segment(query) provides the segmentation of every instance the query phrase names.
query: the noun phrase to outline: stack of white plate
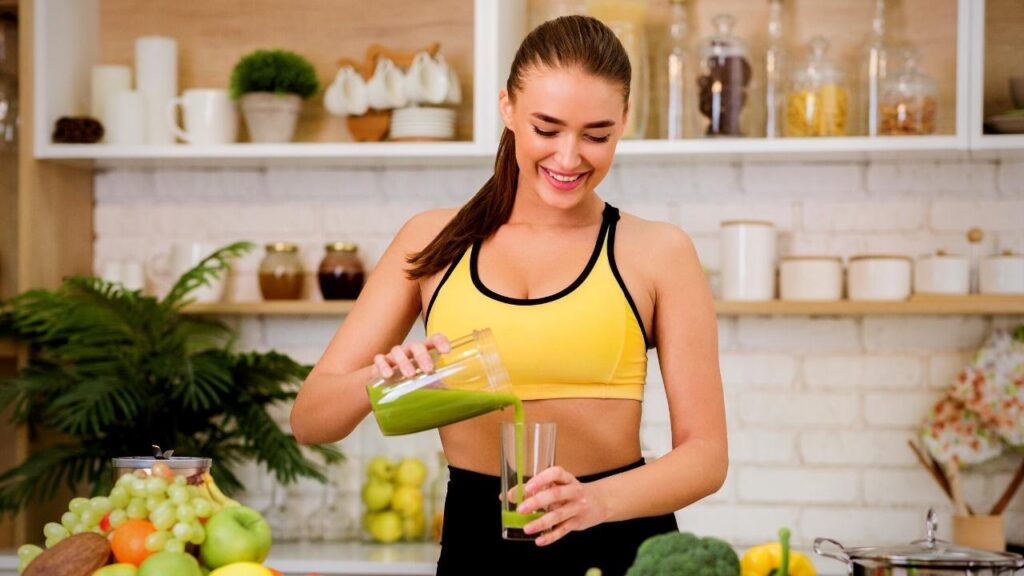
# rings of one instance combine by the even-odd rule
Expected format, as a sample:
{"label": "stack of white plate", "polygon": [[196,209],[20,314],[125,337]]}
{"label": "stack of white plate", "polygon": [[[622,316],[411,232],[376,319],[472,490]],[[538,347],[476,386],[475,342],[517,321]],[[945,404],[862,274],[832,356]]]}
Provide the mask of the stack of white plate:
{"label": "stack of white plate", "polygon": [[446,108],[418,107],[407,107],[393,110],[390,127],[390,140],[452,140],[455,136],[455,110]]}

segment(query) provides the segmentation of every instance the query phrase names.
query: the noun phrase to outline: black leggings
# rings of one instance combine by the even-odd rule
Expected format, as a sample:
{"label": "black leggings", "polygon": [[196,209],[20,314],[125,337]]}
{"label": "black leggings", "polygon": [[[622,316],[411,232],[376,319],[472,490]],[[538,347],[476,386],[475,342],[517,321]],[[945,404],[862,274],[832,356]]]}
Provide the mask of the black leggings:
{"label": "black leggings", "polygon": [[[632,564],[639,545],[650,536],[679,530],[673,514],[600,524],[583,531],[573,531],[554,543],[541,548],[531,541],[507,541],[501,537],[500,504],[500,478],[449,466],[450,477],[445,505],[441,549],[437,572],[438,576],[491,575],[526,575],[583,576],[590,567],[600,568],[604,576],[622,576]],[[578,478],[585,483],[641,466],[645,463],[641,460],[621,468]]]}

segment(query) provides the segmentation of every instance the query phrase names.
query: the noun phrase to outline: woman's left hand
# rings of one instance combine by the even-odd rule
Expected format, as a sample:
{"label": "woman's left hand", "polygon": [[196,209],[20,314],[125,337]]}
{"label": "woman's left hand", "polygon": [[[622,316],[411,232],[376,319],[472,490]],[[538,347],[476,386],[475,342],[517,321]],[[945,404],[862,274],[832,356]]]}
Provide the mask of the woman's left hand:
{"label": "woman's left hand", "polygon": [[554,466],[542,471],[526,483],[525,488],[527,496],[516,510],[521,513],[529,513],[538,510],[546,510],[543,516],[525,525],[524,530],[528,535],[550,530],[537,538],[536,545],[546,546],[562,538],[571,531],[587,529],[606,520],[606,506],[598,497],[598,493],[592,485],[582,483],[573,475],[560,466]]}

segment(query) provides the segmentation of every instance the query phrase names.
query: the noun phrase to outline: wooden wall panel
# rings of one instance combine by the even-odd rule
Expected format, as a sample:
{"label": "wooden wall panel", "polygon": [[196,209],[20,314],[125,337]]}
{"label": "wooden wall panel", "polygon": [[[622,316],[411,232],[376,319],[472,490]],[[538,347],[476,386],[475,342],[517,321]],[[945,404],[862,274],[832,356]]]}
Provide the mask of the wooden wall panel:
{"label": "wooden wall panel", "polygon": [[1014,107],[1010,97],[1009,76],[1024,76],[1024,3],[1020,0],[986,0],[986,31],[984,81],[984,117],[1004,113]]}
{"label": "wooden wall panel", "polygon": [[[312,62],[323,85],[334,79],[339,57],[353,57],[362,60],[369,45],[375,42],[399,50],[414,50],[435,42],[441,42],[441,53],[455,68],[461,80],[463,102],[458,111],[458,139],[472,140],[473,64],[473,0],[433,0],[429,2],[410,2],[403,0],[237,0],[147,0],[143,11],[136,0],[101,0],[99,56],[103,64],[133,64],[135,38],[146,35],[165,35],[177,38],[179,53],[179,89],[194,87],[227,87],[231,71],[240,57],[257,48],[281,47],[302,54]],[[322,94],[305,102],[296,137],[299,141],[339,141],[347,138],[344,120],[328,115],[322,105]]]}

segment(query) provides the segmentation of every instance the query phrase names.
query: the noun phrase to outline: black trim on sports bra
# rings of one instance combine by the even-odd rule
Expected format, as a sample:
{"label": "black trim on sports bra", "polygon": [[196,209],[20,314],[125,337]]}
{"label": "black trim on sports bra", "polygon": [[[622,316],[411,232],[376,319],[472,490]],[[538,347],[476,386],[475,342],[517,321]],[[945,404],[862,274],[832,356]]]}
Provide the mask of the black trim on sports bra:
{"label": "black trim on sports bra", "polygon": [[584,270],[570,286],[554,294],[538,298],[514,298],[505,296],[492,291],[483,284],[478,273],[478,257],[482,241],[478,240],[474,242],[471,253],[470,268],[471,277],[474,285],[481,293],[490,298],[507,304],[528,306],[542,304],[554,301],[566,296],[583,284],[597,262],[611,221],[610,216],[615,209],[606,203],[602,216],[602,224],[591,256]]}
{"label": "black trim on sports bra", "polygon": [[435,289],[429,301],[424,317],[424,327],[426,327],[432,307],[442,287],[450,277],[452,273],[464,257],[465,253],[464,251],[448,268]]}
{"label": "black trim on sports bra", "polygon": [[612,212],[608,241],[608,258],[610,267],[613,274],[633,313],[642,333],[645,346],[646,349],[651,349],[651,344],[648,337],[647,332],[637,307],[626,286],[622,278],[617,266],[614,254],[614,246],[615,234],[619,217],[619,212],[617,208],[609,207]]}

